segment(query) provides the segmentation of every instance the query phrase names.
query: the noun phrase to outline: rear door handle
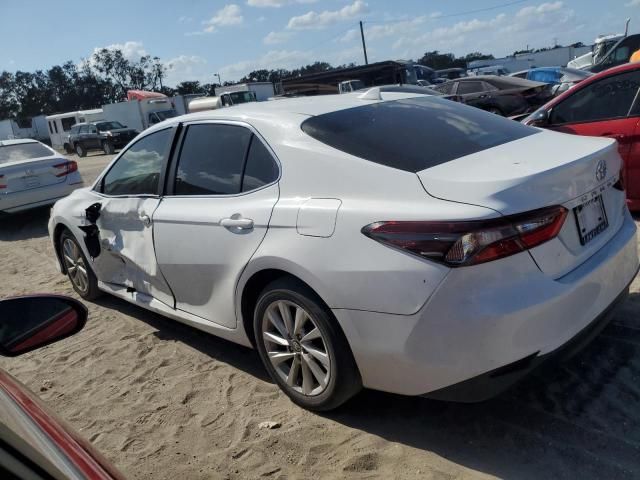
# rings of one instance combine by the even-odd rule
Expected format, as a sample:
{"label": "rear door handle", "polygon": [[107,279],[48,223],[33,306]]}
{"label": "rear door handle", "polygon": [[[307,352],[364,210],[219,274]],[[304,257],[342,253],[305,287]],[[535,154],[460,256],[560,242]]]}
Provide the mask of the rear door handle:
{"label": "rear door handle", "polygon": [[226,228],[251,229],[254,225],[253,219],[244,218],[225,218],[220,221],[220,225]]}

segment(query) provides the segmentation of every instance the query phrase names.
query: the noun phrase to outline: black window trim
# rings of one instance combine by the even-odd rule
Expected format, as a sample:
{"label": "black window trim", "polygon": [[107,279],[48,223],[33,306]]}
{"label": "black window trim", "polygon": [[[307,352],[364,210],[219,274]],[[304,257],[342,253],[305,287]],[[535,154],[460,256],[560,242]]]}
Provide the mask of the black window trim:
{"label": "black window trim", "polygon": [[[549,122],[549,127],[555,127],[569,125],[580,125],[594,123],[640,117],[640,87],[639,87],[629,108],[626,115],[613,117],[608,117],[599,119],[574,122],[553,123]],[[630,71],[619,72],[614,75],[610,75],[598,80],[585,85],[578,84],[577,88],[570,90],[574,93],[553,106],[548,112],[549,118],[551,121],[554,109],[571,98],[578,92],[602,81],[606,81],[617,76],[634,72],[639,70],[628,70]],[[635,109],[636,113],[633,113]]]}
{"label": "black window trim", "polygon": [[[92,187],[92,191],[102,197],[107,198],[160,198],[163,193],[163,187],[165,180],[169,160],[172,156],[176,141],[177,136],[176,132],[178,129],[179,125],[175,124],[159,129],[155,129],[136,139],[136,142],[130,145],[119,153],[96,180]],[[165,154],[162,163],[158,185],[158,191],[154,194],[139,194],[111,195],[103,193],[104,187],[104,179],[123,155],[132,147],[148,136],[165,130],[172,130],[169,141],[169,148]]]}
{"label": "black window trim", "polygon": [[[226,198],[243,196],[254,193],[272,186],[280,181],[282,170],[281,162],[269,144],[259,132],[250,124],[242,121],[218,119],[212,120],[199,120],[180,123],[181,131],[179,137],[175,143],[175,147],[172,153],[171,158],[166,177],[163,181],[164,190],[163,188],[162,196],[174,198]],[[175,180],[179,159],[187,130],[190,125],[202,125],[205,124],[215,124],[244,127],[248,129],[252,134],[243,158],[242,174],[240,191],[244,182],[244,175],[249,152],[254,138],[258,138],[262,143],[270,154],[278,169],[278,174],[275,180],[258,188],[244,192],[242,191],[232,194],[209,194],[187,195],[178,195],[174,194]]]}

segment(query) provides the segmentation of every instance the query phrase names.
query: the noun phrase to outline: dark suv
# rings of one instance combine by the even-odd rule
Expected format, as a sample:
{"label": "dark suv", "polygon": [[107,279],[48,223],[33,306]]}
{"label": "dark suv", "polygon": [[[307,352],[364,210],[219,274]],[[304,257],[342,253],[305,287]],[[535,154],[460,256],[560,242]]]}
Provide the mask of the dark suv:
{"label": "dark suv", "polygon": [[85,157],[89,150],[101,150],[106,154],[113,154],[116,148],[122,148],[140,132],[123,125],[116,121],[98,121],[89,123],[79,123],[72,126],[70,132],[68,143],[70,149],[76,152],[79,157]]}

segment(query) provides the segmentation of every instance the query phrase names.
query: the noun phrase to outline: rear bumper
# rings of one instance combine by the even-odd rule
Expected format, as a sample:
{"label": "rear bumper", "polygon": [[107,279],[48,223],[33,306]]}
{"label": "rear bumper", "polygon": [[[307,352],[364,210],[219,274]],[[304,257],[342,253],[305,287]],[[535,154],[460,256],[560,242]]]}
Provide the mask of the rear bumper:
{"label": "rear bumper", "polygon": [[52,204],[58,200],[68,195],[76,189],[82,186],[82,179],[79,174],[72,178],[68,178],[65,182],[53,185],[35,188],[29,190],[16,192],[5,194],[0,194],[0,212],[9,214],[18,212],[29,209]]}
{"label": "rear bumper", "polygon": [[[539,357],[547,356],[569,342],[605,314],[625,292],[638,271],[638,261],[635,223],[627,211],[622,227],[610,241],[578,268],[556,280],[542,273],[526,253],[472,267],[452,270],[420,311],[414,315],[394,315],[371,312],[335,309],[334,313],[347,336],[366,387],[407,395],[422,395],[432,393],[439,398],[444,398],[443,389],[480,376],[495,376],[496,369],[507,380],[507,373],[521,373],[515,381],[541,361]],[[485,399],[487,395],[476,394],[470,400]],[[463,394],[445,397],[464,400]],[[488,394],[496,393],[502,388],[491,388]]]}

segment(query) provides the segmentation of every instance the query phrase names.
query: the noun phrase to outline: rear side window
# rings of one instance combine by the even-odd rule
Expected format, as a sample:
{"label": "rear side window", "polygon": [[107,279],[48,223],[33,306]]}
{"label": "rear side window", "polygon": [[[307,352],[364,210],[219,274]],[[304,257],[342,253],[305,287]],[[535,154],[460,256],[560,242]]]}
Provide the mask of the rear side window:
{"label": "rear side window", "polygon": [[260,140],[255,136],[253,136],[248,155],[242,182],[242,192],[251,191],[273,182],[278,178],[278,168],[271,154]]}
{"label": "rear side window", "polygon": [[477,81],[468,81],[464,82],[459,82],[457,92],[460,95],[476,93],[482,92],[484,90],[483,86],[483,82]]}
{"label": "rear side window", "polygon": [[88,126],[86,125],[84,125],[80,127],[79,132],[80,133],[88,133]]}
{"label": "rear side window", "polygon": [[474,153],[538,133],[538,130],[487,112],[442,98],[425,96],[400,100],[383,102],[332,112],[307,119],[302,125],[303,131],[315,139],[344,152],[379,164],[411,172],[417,172]]}
{"label": "rear side window", "polygon": [[11,145],[0,146],[0,164],[26,160],[52,156],[54,153],[45,146],[36,142],[29,143],[23,143]]}
{"label": "rear side window", "polygon": [[102,191],[108,195],[154,195],[158,193],[158,184],[164,158],[167,152],[172,134],[172,129],[165,129],[146,136],[138,141],[125,151],[104,177]]}
{"label": "rear side window", "polygon": [[180,154],[175,182],[174,191],[175,195],[219,195],[238,194],[241,190],[242,169],[252,133],[247,129],[239,126],[216,124],[189,125],[186,132]]}
{"label": "rear side window", "polygon": [[451,94],[454,86],[455,82],[447,82],[436,86],[430,87],[437,91],[443,94]]}
{"label": "rear side window", "polygon": [[640,87],[640,70],[629,72],[609,77],[593,83],[588,86],[577,91],[551,110],[551,124],[557,124],[587,122],[626,117],[629,113],[632,105]]}

